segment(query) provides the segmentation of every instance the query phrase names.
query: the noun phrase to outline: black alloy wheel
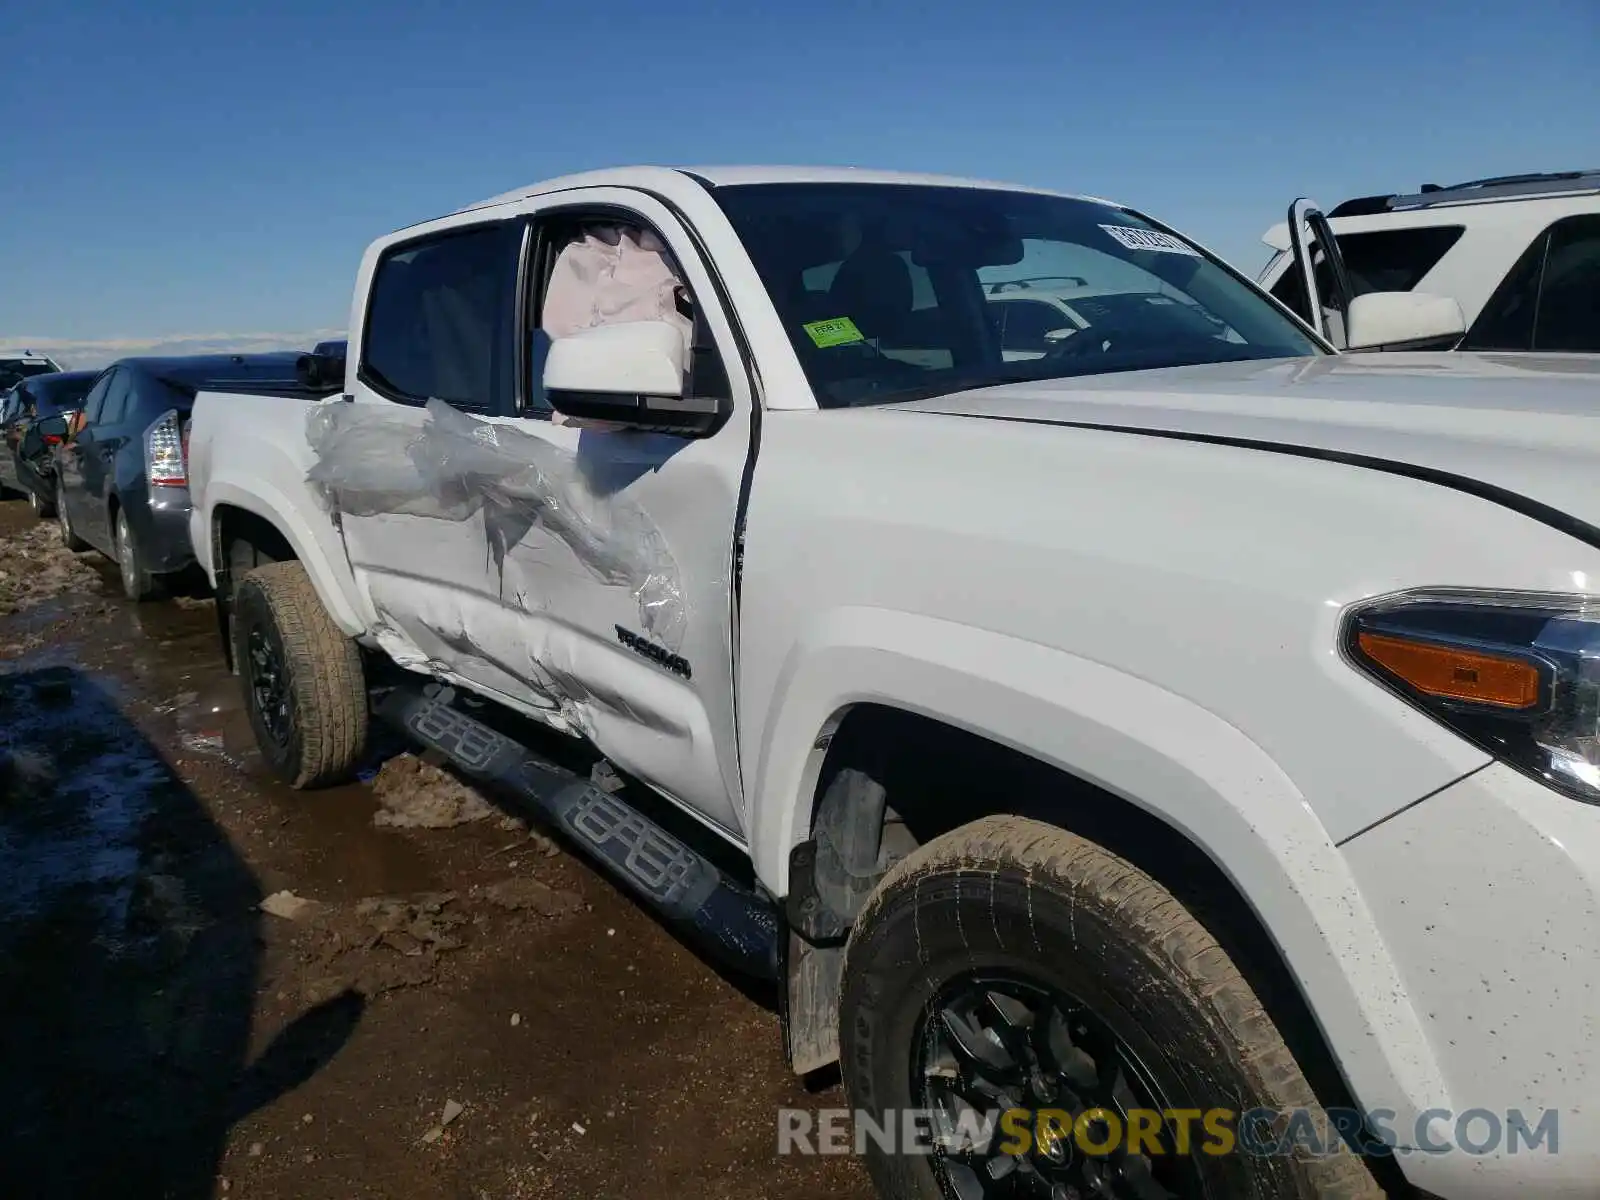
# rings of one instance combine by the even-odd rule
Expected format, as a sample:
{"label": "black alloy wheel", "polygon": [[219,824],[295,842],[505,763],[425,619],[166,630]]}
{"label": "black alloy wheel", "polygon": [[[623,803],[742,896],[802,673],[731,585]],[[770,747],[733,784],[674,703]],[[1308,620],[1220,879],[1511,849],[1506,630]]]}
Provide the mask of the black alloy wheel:
{"label": "black alloy wheel", "polygon": [[1152,1074],[1104,1021],[1076,999],[1013,971],[966,974],[948,983],[935,1001],[915,1039],[912,1094],[934,1116],[935,1130],[974,1130],[985,1114],[1026,1111],[1026,1151],[1008,1154],[1009,1131],[998,1125],[986,1146],[967,1142],[935,1150],[935,1172],[945,1194],[958,1200],[1074,1200],[1191,1200],[1208,1194],[1188,1155],[1177,1153],[1178,1139],[1170,1127],[1157,1130],[1163,1153],[1155,1157],[1130,1150],[1126,1134],[1135,1111],[1164,1113],[1173,1109]]}

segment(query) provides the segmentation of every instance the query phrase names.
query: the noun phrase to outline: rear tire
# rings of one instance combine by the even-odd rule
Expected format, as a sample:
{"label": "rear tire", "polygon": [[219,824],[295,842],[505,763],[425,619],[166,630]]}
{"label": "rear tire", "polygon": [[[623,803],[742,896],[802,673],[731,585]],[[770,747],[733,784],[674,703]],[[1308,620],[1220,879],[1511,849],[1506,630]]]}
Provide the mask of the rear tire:
{"label": "rear tire", "polygon": [[121,583],[126,597],[136,603],[159,598],[165,594],[165,587],[161,579],[147,569],[124,509],[118,509],[114,524],[114,542]]}
{"label": "rear tire", "polygon": [[56,514],[56,507],[53,501],[49,498],[42,496],[36,491],[30,488],[28,494],[30,505],[36,517],[41,520],[53,518]]}
{"label": "rear tire", "polygon": [[[1305,1110],[1325,1135],[1327,1122],[1300,1067],[1251,988],[1210,933],[1160,883],[1100,846],[1051,825],[1015,817],[989,817],[942,836],[895,866],[867,902],[848,941],[839,1019],[842,1070],[852,1106],[899,1130],[906,1110],[999,1111],[1011,1107],[1072,1112],[1100,1108],[1125,1116],[1135,1110]],[[965,1154],[896,1153],[867,1138],[867,1166],[887,1200],[939,1200],[943,1196],[1009,1195],[1007,1172],[1031,1171],[1045,1183],[1039,1194],[1121,1197],[1175,1195],[1185,1200],[1380,1200],[1384,1194],[1361,1159],[1345,1151],[1318,1157],[1250,1153],[1244,1122],[1235,1122],[1239,1146],[1226,1155],[1202,1151],[1220,1143],[1198,1119],[1189,1125],[1191,1153],[1163,1152],[1099,1156],[1086,1152],[1069,1119],[1066,1137],[1039,1136],[1017,1157],[1000,1151],[1015,1130],[1000,1124],[988,1149]],[[1090,1148],[1106,1144],[1110,1126],[1090,1125]]]}
{"label": "rear tire", "polygon": [[346,781],[366,750],[369,719],[366,688],[358,646],[333,623],[301,562],[287,561],[255,568],[239,581],[233,599],[234,656],[240,670],[246,708],[263,758],[276,775],[298,790]]}
{"label": "rear tire", "polygon": [[89,545],[76,535],[73,529],[65,499],[65,486],[58,481],[56,489],[56,513],[61,543],[69,551],[80,552],[89,549]]}

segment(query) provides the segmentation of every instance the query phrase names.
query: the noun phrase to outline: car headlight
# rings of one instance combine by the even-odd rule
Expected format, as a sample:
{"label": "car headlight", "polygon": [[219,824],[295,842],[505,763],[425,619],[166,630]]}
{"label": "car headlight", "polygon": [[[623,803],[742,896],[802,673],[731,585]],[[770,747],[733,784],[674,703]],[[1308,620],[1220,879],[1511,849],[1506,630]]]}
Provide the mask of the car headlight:
{"label": "car headlight", "polygon": [[1490,754],[1579,800],[1600,804],[1600,597],[1558,594],[1429,590],[1386,596],[1357,607],[1346,617],[1343,650],[1357,667]]}

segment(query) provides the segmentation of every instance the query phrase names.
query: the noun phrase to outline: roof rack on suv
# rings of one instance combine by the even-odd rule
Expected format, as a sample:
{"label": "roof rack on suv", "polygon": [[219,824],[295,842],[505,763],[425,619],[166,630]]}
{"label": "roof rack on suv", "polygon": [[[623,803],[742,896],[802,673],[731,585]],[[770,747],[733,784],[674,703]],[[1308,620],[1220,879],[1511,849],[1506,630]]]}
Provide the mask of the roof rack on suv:
{"label": "roof rack on suv", "polygon": [[1369,215],[1399,209],[1600,191],[1600,169],[1520,174],[1491,177],[1449,185],[1423,184],[1417,193],[1358,197],[1341,203],[1328,213],[1330,217]]}

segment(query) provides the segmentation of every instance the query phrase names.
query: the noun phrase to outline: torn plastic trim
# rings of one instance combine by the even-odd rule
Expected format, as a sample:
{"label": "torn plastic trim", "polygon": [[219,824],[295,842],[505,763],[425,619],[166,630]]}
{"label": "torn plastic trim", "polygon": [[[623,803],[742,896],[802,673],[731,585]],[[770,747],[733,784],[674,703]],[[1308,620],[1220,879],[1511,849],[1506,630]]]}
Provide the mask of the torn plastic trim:
{"label": "torn plastic trim", "polygon": [[565,543],[591,575],[602,583],[628,587],[638,603],[641,627],[673,651],[680,647],[688,619],[679,569],[661,530],[643,509],[626,496],[597,492],[578,455],[529,432],[471,417],[443,401],[430,398],[421,427],[406,418],[411,410],[386,405],[336,401],[314,405],[307,417],[307,440],[317,460],[305,476],[331,513],[354,518],[397,514],[462,523],[483,511],[488,551],[504,585],[505,556],[537,525]]}

